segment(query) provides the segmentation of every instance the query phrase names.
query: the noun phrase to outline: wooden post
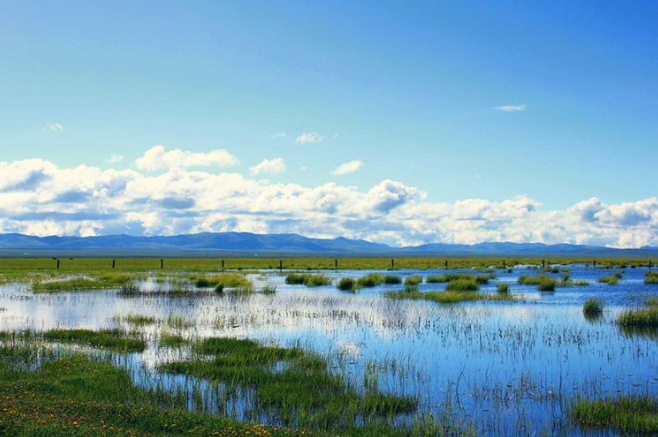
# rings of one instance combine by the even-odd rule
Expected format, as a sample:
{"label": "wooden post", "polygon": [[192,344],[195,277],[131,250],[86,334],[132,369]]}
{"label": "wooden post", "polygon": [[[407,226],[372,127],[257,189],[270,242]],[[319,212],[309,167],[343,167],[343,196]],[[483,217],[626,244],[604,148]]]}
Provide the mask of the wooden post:
{"label": "wooden post", "polygon": [[503,269],[507,268],[506,267],[506,263],[504,259],[503,261]]}
{"label": "wooden post", "polygon": [[280,263],[279,268],[281,272],[283,269],[283,264],[282,260],[280,260]]}
{"label": "wooden post", "polygon": [[61,260],[57,259],[57,269],[61,268],[60,267],[60,261]]}
{"label": "wooden post", "polygon": [[394,268],[395,266],[394,259],[391,259],[391,267]]}
{"label": "wooden post", "polygon": [[542,260],[542,268],[545,268],[545,260]]}
{"label": "wooden post", "polygon": [[112,261],[112,269],[114,269],[116,265],[116,261],[114,258]]}
{"label": "wooden post", "polygon": [[593,260],[593,267],[596,267],[596,260]]}
{"label": "wooden post", "polygon": [[339,260],[335,259],[335,267],[337,270],[338,266],[338,261]]}
{"label": "wooden post", "polygon": [[163,269],[164,267],[164,262],[162,258],[160,260],[160,268]]}
{"label": "wooden post", "polygon": [[224,269],[225,265],[225,261],[223,258],[221,261],[221,266],[222,270]]}
{"label": "wooden post", "polygon": [[448,260],[445,260],[445,267],[447,270],[448,266]]}

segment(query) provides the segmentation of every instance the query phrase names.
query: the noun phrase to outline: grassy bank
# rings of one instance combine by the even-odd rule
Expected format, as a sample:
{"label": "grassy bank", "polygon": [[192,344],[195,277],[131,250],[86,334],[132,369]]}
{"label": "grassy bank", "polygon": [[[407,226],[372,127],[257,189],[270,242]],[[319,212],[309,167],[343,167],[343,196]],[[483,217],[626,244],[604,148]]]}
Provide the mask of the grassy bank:
{"label": "grassy bank", "polygon": [[535,257],[443,258],[438,257],[372,258],[310,258],[304,257],[284,258],[150,258],[65,258],[0,258],[0,272],[23,271],[54,271],[59,270],[65,272],[104,271],[137,271],[152,270],[207,271],[249,269],[277,269],[281,266],[285,269],[299,270],[314,269],[422,269],[467,268],[486,269],[490,267],[497,268],[508,268],[518,265],[531,265],[540,266],[545,263],[566,265],[576,263],[590,265],[596,260],[596,266],[601,268],[614,267],[645,267],[649,265],[650,259],[628,258],[604,259],[580,258],[558,258],[544,259]]}

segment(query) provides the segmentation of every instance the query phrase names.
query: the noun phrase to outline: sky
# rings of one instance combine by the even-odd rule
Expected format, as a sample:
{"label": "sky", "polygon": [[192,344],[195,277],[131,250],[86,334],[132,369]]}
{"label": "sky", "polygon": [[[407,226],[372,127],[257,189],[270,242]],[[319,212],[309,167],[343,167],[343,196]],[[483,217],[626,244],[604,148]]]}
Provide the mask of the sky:
{"label": "sky", "polygon": [[619,247],[658,246],[658,25],[658,4],[653,1],[454,2],[446,1],[126,1],[98,2],[59,0],[21,1],[0,1],[0,231],[44,235],[164,235],[207,231],[292,232],[314,237],[349,237],[400,245],[434,242],[465,243],[500,241],[591,244]]}

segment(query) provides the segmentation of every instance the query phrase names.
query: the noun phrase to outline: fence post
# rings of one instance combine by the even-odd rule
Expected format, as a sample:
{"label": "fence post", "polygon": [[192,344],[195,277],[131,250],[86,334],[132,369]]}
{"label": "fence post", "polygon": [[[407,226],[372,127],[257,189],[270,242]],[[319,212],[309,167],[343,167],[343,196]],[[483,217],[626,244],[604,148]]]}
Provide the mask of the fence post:
{"label": "fence post", "polygon": [[160,268],[163,269],[164,267],[164,261],[161,257],[160,262]]}
{"label": "fence post", "polygon": [[542,260],[542,268],[545,268],[545,260]]}
{"label": "fence post", "polygon": [[281,259],[280,261],[279,268],[281,272],[283,269],[283,263]]}
{"label": "fence post", "polygon": [[223,258],[221,261],[221,266],[222,270],[224,270],[225,264],[225,262]]}
{"label": "fence post", "polygon": [[395,266],[394,259],[391,259],[391,267],[394,268]]}
{"label": "fence post", "polygon": [[57,259],[57,269],[60,269],[60,259]]}
{"label": "fence post", "polygon": [[447,270],[448,266],[448,260],[445,260],[445,267]]}
{"label": "fence post", "polygon": [[338,261],[339,260],[335,259],[335,267],[337,270],[338,266]]}

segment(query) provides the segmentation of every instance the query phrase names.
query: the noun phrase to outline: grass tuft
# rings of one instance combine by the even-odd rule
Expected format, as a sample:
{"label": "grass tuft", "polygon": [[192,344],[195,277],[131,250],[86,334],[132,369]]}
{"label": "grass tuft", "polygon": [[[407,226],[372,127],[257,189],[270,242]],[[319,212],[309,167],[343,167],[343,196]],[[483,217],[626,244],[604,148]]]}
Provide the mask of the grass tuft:
{"label": "grass tuft", "polygon": [[658,405],[655,400],[646,396],[624,396],[617,398],[610,398],[601,400],[579,399],[571,406],[570,415],[574,421],[584,428],[607,429],[611,428],[626,434],[649,434],[658,432]]}
{"label": "grass tuft", "polygon": [[286,284],[293,285],[304,285],[308,287],[315,287],[322,286],[331,285],[331,279],[327,276],[320,274],[307,274],[291,273],[286,276],[285,280]]}

